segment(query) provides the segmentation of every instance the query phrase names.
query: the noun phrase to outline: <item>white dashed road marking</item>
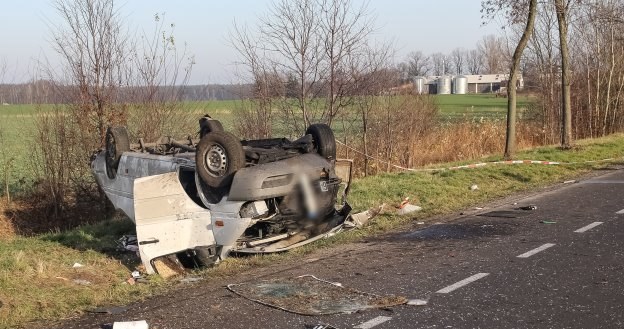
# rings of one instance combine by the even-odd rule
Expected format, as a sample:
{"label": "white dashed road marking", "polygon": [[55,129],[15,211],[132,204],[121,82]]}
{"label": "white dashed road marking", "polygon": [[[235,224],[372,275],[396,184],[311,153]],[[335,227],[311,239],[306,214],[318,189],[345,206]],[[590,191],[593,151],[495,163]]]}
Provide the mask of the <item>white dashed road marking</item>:
{"label": "white dashed road marking", "polygon": [[552,243],[548,243],[539,247],[527,252],[517,256],[517,258],[527,258],[534,255],[551,247],[555,246],[556,245]]}
{"label": "white dashed road marking", "polygon": [[471,283],[485,277],[489,275],[489,273],[479,273],[474,275],[442,289],[436,292],[436,293],[445,294],[449,293],[455,290]]}
{"label": "white dashed road marking", "polygon": [[624,209],[621,210],[615,213],[618,214],[624,214]]}
{"label": "white dashed road marking", "polygon": [[595,222],[579,229],[574,231],[576,233],[583,233],[589,230],[602,224],[604,223],[602,222]]}
{"label": "white dashed road marking", "polygon": [[355,327],[353,328],[362,329],[369,329],[392,319],[391,317],[381,316],[374,318]]}

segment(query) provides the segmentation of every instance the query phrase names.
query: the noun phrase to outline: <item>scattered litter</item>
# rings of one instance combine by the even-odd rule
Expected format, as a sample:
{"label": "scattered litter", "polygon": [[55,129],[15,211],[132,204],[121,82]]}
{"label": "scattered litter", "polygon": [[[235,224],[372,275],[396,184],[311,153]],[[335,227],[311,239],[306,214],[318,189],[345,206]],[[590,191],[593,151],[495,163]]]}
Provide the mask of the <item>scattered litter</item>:
{"label": "scattered litter", "polygon": [[149,327],[146,321],[144,320],[140,320],[142,321],[121,322],[114,322],[113,325],[112,329],[149,329]]}
{"label": "scattered litter", "polygon": [[348,219],[345,222],[345,226],[348,228],[360,228],[364,226],[372,219],[384,210],[382,209],[387,205],[384,203],[378,207],[372,208],[366,211],[355,214],[350,215]]}
{"label": "scattered litter", "polygon": [[178,280],[183,283],[193,283],[201,281],[202,279],[198,277],[189,277],[185,278]]}
{"label": "scattered litter", "polygon": [[477,184],[472,184],[474,185],[471,185],[469,189],[472,191],[479,190],[479,188]]}
{"label": "scattered litter", "polygon": [[421,221],[416,223],[418,224],[416,225],[423,225],[426,223]]}
{"label": "scattered litter", "polygon": [[238,295],[258,303],[296,314],[307,315],[323,315],[345,313],[350,313],[373,308],[385,308],[404,304],[408,302],[406,298],[398,296],[380,296],[351,289],[333,282],[322,280],[310,275],[287,279],[275,279],[237,284],[231,284],[226,287]]}
{"label": "scattered litter", "polygon": [[76,262],[77,263],[74,263],[72,267],[74,268],[78,268],[83,267],[85,266],[81,264]]}
{"label": "scattered litter", "polygon": [[132,277],[132,278],[136,279],[141,278],[141,275],[139,271],[134,271],[131,273]]}
{"label": "scattered litter", "polygon": [[478,210],[482,210],[485,208],[480,207],[476,207],[473,209]]}
{"label": "scattered litter", "polygon": [[527,205],[529,206],[524,206],[517,208],[520,210],[536,210],[537,208],[537,206],[533,205]]}
{"label": "scattered litter", "polygon": [[578,181],[574,180],[568,180],[563,182],[565,184],[577,183],[576,182]]}
{"label": "scattered litter", "polygon": [[127,250],[126,251],[136,252],[139,250],[138,245],[138,241],[136,235],[124,235],[118,240],[117,241],[118,246],[121,251]]}
{"label": "scattered litter", "polygon": [[136,279],[132,278],[129,278],[124,282],[130,285],[134,285],[136,283]]}
{"label": "scattered litter", "polygon": [[550,221],[542,220],[544,221],[540,221],[540,223],[547,224],[554,224],[558,223],[555,221]]}
{"label": "scattered litter", "polygon": [[406,197],[402,203],[400,205],[398,211],[397,210],[398,215],[405,215],[422,210],[422,207],[415,205],[410,204],[409,202],[409,198]]}
{"label": "scattered litter", "polygon": [[427,300],[417,299],[410,299],[412,300],[408,300],[407,305],[418,306],[423,306],[428,304],[428,302]]}
{"label": "scattered litter", "polygon": [[105,314],[120,314],[127,311],[128,307],[112,306],[110,307],[101,307],[90,310],[86,311],[90,313]]}
{"label": "scattered litter", "polygon": [[74,279],[73,282],[80,285],[91,285],[91,282],[87,280],[81,279]]}

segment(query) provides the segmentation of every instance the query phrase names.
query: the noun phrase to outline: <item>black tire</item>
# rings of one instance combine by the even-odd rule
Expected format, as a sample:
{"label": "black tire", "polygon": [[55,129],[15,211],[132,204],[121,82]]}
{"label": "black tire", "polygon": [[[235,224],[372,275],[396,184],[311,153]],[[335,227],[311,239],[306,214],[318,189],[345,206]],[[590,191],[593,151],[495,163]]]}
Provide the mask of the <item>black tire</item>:
{"label": "black tire", "polygon": [[125,127],[116,127],[112,126],[107,129],[105,144],[105,156],[107,168],[107,173],[110,178],[115,178],[121,156],[125,152],[130,151],[130,145],[128,132]]}
{"label": "black tire", "polygon": [[219,189],[230,185],[233,178],[234,173],[239,169],[245,166],[245,158],[243,148],[237,137],[229,133],[221,131],[217,131],[206,134],[200,141],[197,146],[196,157],[196,170],[201,178],[209,187]]}
{"label": "black tire", "polygon": [[320,155],[325,158],[330,159],[336,159],[336,143],[334,135],[332,129],[328,125],[324,124],[313,124],[308,127],[306,134],[312,135],[314,146],[315,151]]}
{"label": "black tire", "polygon": [[199,121],[200,127],[200,138],[203,138],[206,134],[217,131],[224,131],[224,129],[220,121],[216,120],[213,120],[206,117],[202,117]]}

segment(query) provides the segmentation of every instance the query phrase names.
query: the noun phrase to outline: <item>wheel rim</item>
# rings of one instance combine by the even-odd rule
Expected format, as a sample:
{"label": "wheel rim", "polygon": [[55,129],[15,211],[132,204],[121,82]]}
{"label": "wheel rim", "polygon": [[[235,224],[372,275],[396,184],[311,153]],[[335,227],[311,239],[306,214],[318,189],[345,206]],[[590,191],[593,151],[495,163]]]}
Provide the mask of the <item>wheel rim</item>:
{"label": "wheel rim", "polygon": [[206,154],[205,159],[208,174],[214,177],[220,177],[226,174],[228,163],[227,155],[224,148],[219,144],[213,144],[210,148]]}

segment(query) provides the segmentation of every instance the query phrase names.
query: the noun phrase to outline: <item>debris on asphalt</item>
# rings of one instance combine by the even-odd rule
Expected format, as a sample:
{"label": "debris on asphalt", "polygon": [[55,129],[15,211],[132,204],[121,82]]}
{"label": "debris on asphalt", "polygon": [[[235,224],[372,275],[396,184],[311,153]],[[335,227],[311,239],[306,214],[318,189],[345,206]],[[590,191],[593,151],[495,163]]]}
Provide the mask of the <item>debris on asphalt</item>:
{"label": "debris on asphalt", "polygon": [[201,281],[202,279],[198,277],[189,277],[178,280],[182,283],[195,283]]}
{"label": "debris on asphalt", "polygon": [[550,221],[545,220],[541,221],[540,222],[540,223],[545,224],[555,224],[558,222],[554,221]]}
{"label": "debris on asphalt", "polygon": [[574,180],[568,180],[563,182],[565,184],[577,183],[576,182],[578,181]]}
{"label": "debris on asphalt", "polygon": [[76,262],[77,263],[74,263],[72,267],[74,268],[78,268],[83,267],[85,266],[81,264]]}
{"label": "debris on asphalt", "polygon": [[478,210],[482,210],[485,208],[480,207],[476,207],[473,209]]}
{"label": "debris on asphalt", "polygon": [[472,191],[480,190],[479,189],[479,188],[477,184],[472,184],[474,185],[471,185],[469,189]]}
{"label": "debris on asphalt", "polygon": [[74,279],[73,282],[79,285],[91,285],[91,282],[87,280],[81,279]]}
{"label": "debris on asphalt", "polygon": [[231,284],[227,286],[229,290],[240,296],[263,305],[289,312],[302,315],[324,315],[356,312],[376,308],[385,308],[405,304],[409,301],[405,297],[397,296],[380,296],[345,287],[337,283],[323,280],[311,275],[306,275],[294,278],[274,279],[236,284]]}
{"label": "debris on asphalt", "polygon": [[366,225],[369,221],[375,217],[380,213],[381,213],[386,205],[384,202],[383,204],[378,207],[372,208],[368,210],[355,214],[350,215],[344,224],[346,228],[360,228]]}
{"label": "debris on asphalt", "polygon": [[108,307],[99,307],[91,310],[87,310],[88,313],[107,314],[120,314],[127,311],[128,307],[115,306],[112,306]]}
{"label": "debris on asphalt", "polygon": [[419,306],[424,306],[428,304],[428,302],[427,300],[417,299],[412,299],[407,301],[406,305]]}
{"label": "debris on asphalt", "polygon": [[518,208],[518,210],[525,210],[529,211],[536,210],[537,208],[537,206],[533,205],[529,205],[527,206],[523,206]]}
{"label": "debris on asphalt", "polygon": [[114,322],[113,325],[112,329],[149,329],[149,327],[146,321],[144,320],[140,320],[142,321],[119,322]]}
{"label": "debris on asphalt", "polygon": [[405,215],[422,210],[422,207],[415,205],[410,204],[409,202],[409,198],[406,197],[401,203],[397,212],[398,215]]}

